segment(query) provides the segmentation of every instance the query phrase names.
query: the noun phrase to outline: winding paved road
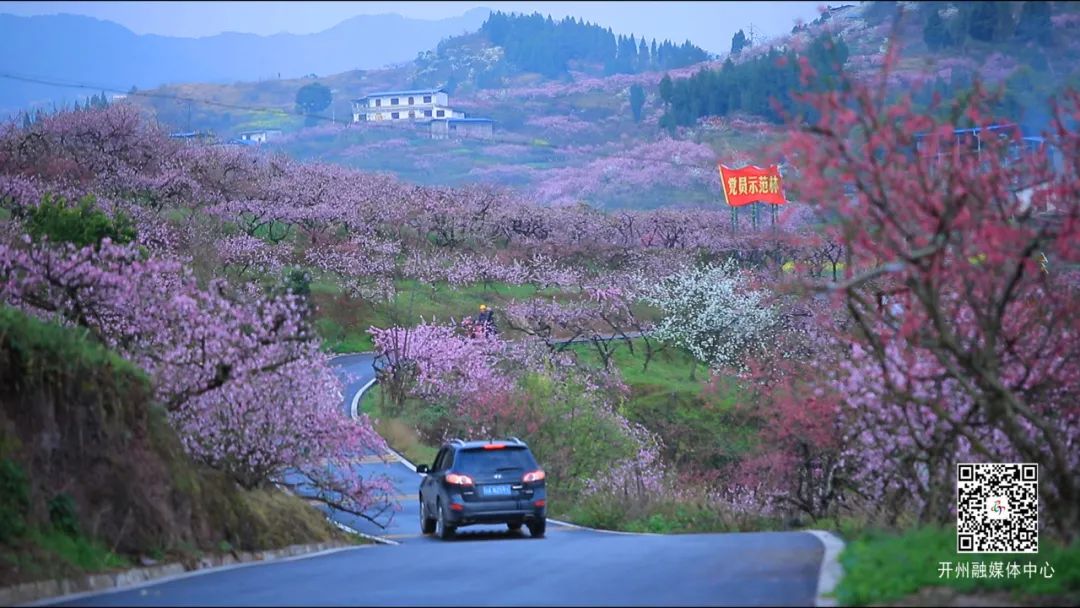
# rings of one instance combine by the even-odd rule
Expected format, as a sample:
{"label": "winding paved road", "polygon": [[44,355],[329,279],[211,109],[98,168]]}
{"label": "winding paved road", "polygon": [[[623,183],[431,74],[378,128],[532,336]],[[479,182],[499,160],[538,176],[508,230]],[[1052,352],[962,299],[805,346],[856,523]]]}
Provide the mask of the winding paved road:
{"label": "winding paved road", "polygon": [[[81,598],[59,605],[88,606],[226,605],[664,605],[814,605],[825,546],[815,535],[803,532],[730,534],[644,535],[603,532],[552,523],[544,539],[532,539],[527,532],[511,533],[503,526],[477,526],[460,529],[457,538],[445,543],[419,534],[417,495],[420,476],[393,454],[369,454],[359,464],[364,474],[385,473],[394,479],[403,508],[385,530],[361,518],[333,513],[333,519],[358,531],[391,539],[397,546],[376,545],[350,548],[312,557],[213,571],[155,584]],[[357,393],[374,379],[371,354],[337,356],[333,363],[346,380],[343,408],[351,413]]]}

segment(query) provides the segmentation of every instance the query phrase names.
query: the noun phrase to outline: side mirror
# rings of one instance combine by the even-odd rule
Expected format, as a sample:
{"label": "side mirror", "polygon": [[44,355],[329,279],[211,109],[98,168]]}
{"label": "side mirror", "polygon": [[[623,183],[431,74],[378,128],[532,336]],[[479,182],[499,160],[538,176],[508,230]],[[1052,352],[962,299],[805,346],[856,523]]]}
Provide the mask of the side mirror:
{"label": "side mirror", "polygon": [[419,474],[426,474],[430,471],[428,465],[424,464],[421,464],[416,466],[416,472]]}

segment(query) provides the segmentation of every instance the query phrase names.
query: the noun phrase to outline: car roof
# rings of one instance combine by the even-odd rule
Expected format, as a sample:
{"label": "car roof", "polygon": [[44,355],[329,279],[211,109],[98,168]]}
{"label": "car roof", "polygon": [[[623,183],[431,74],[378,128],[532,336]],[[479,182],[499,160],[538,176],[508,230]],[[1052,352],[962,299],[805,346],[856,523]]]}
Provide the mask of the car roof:
{"label": "car roof", "polygon": [[503,439],[476,440],[466,441],[459,439],[452,439],[445,443],[445,445],[459,449],[475,449],[482,448],[487,445],[496,444],[501,444],[510,448],[528,448],[527,444],[515,437]]}

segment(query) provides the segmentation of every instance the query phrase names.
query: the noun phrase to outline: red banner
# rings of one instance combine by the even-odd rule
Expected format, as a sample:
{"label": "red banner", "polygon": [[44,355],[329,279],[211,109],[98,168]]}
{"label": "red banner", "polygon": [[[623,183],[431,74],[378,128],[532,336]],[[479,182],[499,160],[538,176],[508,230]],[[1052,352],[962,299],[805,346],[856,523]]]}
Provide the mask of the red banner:
{"label": "red banner", "polygon": [[771,165],[766,168],[750,166],[739,169],[734,169],[718,164],[726,203],[730,206],[742,206],[752,203],[759,202],[780,205],[787,204],[783,192],[780,172],[778,165]]}

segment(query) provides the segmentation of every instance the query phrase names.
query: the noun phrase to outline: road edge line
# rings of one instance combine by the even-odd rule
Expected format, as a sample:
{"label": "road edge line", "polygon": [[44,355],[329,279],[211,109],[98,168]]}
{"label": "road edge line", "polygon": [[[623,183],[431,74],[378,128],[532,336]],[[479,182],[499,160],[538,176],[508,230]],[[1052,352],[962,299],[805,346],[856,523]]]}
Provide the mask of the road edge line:
{"label": "road edge line", "polygon": [[816,530],[806,530],[823,544],[824,548],[818,579],[817,591],[814,606],[836,606],[838,600],[834,597],[824,597],[833,593],[843,574],[843,570],[838,558],[845,545],[839,537],[833,533]]}
{"label": "road edge line", "polygon": [[[15,606],[43,606],[136,590],[150,586],[167,583],[193,577],[255,566],[294,561],[322,556],[350,550],[370,548],[375,545],[350,545],[352,546],[337,547],[296,555],[277,557],[271,556],[244,562],[194,569],[175,574],[169,574],[127,585],[116,584],[123,576],[131,571],[109,575],[114,584],[113,588],[85,591],[59,596],[45,597]],[[174,566],[183,566],[175,562]]]}
{"label": "road edge line", "polygon": [[357,391],[352,400],[350,410],[351,419],[358,419],[358,409],[359,403],[364,393],[377,381],[374,377],[366,384]]}
{"label": "road edge line", "polygon": [[[329,514],[323,513],[324,516],[329,523],[347,533],[359,536],[381,544],[399,545],[402,543],[381,537],[364,533],[357,530],[332,518]],[[303,497],[297,494],[289,488],[281,484],[274,484],[283,492],[292,496],[303,499]]]}
{"label": "road edge line", "polygon": [[377,543],[395,546],[400,545],[400,542],[390,539],[364,533],[354,529],[347,525],[337,521],[327,516],[328,521],[340,529],[348,533],[362,537],[373,541]]}

